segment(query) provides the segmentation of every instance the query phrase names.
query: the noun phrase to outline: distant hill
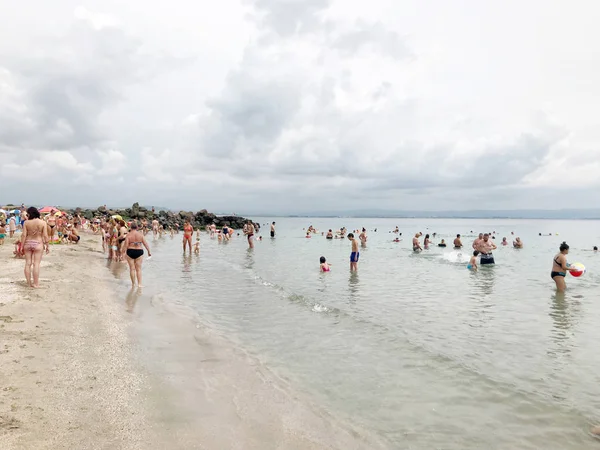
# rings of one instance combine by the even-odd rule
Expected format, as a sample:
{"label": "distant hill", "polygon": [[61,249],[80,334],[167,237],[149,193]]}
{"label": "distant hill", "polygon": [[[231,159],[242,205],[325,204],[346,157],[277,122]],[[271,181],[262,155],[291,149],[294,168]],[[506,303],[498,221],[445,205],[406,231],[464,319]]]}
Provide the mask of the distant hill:
{"label": "distant hill", "polygon": [[376,209],[367,209],[363,210],[357,210],[330,212],[320,212],[316,211],[301,214],[289,215],[285,217],[350,217],[373,218],[456,218],[479,219],[537,219],[574,220],[600,220],[600,209],[574,209],[552,210],[481,210],[477,211],[473,210],[463,211],[395,211]]}

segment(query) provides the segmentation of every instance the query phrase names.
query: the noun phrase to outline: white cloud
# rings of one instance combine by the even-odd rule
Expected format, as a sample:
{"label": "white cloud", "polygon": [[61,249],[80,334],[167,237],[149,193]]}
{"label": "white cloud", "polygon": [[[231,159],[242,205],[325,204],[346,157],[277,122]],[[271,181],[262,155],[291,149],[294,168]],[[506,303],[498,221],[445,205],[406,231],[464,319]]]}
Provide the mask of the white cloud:
{"label": "white cloud", "polygon": [[[52,171],[58,181],[56,189],[46,195],[63,195],[60,183],[80,183],[82,188],[69,194],[68,201],[104,204],[118,194],[120,200],[237,210],[248,204],[259,210],[317,209],[331,207],[342,209],[361,199],[379,207],[419,208],[427,191],[427,209],[447,208],[450,191],[456,208],[467,208],[481,193],[472,186],[496,192],[493,206],[516,201],[515,207],[550,207],[562,202],[585,207],[597,187],[600,129],[592,100],[599,94],[600,63],[593,57],[600,48],[600,37],[591,12],[571,6],[556,10],[545,2],[493,4],[471,1],[463,9],[435,0],[425,10],[417,0],[400,3],[390,0],[225,0],[207,9],[192,1],[175,8],[158,1],[117,3],[92,0],[74,10],[69,0],[56,0],[52,5],[36,2],[42,21],[28,14],[28,8],[0,6],[0,133],[1,173]],[[542,194],[560,179],[589,195]],[[121,179],[136,179],[145,186],[160,184],[161,190],[132,189],[123,194],[118,185]],[[39,202],[40,186],[32,176],[21,200]],[[100,194],[84,186],[98,181],[113,181]],[[221,188],[219,197],[199,195],[207,185]],[[537,189],[542,195],[515,195]]]}
{"label": "white cloud", "polygon": [[126,161],[126,156],[118,150],[111,149],[109,150],[101,150],[97,152],[100,158],[101,162],[100,174],[104,176],[111,176],[119,174],[125,167]]}

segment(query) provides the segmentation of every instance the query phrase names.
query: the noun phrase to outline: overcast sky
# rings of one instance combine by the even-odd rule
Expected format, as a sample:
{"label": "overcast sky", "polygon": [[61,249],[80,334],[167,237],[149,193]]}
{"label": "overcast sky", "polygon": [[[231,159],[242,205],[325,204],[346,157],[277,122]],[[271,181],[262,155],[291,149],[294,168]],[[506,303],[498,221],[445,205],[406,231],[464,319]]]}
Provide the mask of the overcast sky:
{"label": "overcast sky", "polygon": [[286,213],[371,208],[433,210],[598,207],[600,161],[600,50],[599,3],[594,0],[514,0],[492,1],[470,0],[188,0],[14,1],[0,0],[0,202],[81,206],[145,204],[228,212],[261,212]]}

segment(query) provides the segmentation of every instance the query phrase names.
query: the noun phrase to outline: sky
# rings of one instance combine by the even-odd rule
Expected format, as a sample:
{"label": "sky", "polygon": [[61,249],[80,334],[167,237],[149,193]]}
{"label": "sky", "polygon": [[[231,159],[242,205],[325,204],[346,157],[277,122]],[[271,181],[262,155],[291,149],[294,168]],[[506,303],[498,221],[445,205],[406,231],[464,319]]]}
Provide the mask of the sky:
{"label": "sky", "polygon": [[596,208],[600,184],[600,116],[596,110],[600,96],[600,4],[592,0],[483,1],[479,0],[233,0],[119,1],[32,0],[22,3],[0,0],[0,203],[53,204],[88,207],[139,204],[220,212],[288,214],[368,209],[403,210],[459,210]]}

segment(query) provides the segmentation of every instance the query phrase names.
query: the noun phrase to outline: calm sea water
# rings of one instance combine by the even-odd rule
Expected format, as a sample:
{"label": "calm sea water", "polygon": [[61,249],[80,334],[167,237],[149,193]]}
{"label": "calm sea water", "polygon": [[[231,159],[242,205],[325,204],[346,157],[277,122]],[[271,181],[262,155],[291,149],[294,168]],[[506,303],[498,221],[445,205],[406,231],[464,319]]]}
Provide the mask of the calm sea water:
{"label": "calm sea water", "polygon": [[[197,319],[234,340],[299,391],[307,393],[332,414],[372,431],[389,442],[390,448],[516,448],[575,449],[599,447],[587,430],[600,416],[600,354],[598,350],[600,306],[600,255],[590,250],[600,243],[599,223],[591,221],[316,219],[277,219],[277,237],[271,241],[267,224],[262,229],[263,240],[250,252],[243,236],[223,245],[201,234],[201,256],[182,257],[181,234],[152,241],[154,257],[145,264],[146,283],[165,301],[186,305]],[[322,231],[343,226],[350,230],[366,227],[370,233],[367,248],[362,249],[358,274],[349,272],[350,241],[328,240],[318,234],[307,240],[302,229],[311,225]],[[582,278],[568,277],[568,293],[557,296],[550,274],[552,259],[563,239],[572,246],[568,261],[584,263],[588,270]],[[473,273],[466,269],[470,246],[477,232],[496,231],[496,265]],[[444,237],[450,246],[413,254],[410,241],[416,232],[437,233],[436,244]],[[526,247],[520,250],[498,245],[502,237],[521,237]],[[466,250],[460,254],[450,247],[456,233],[462,234]],[[332,265],[331,273],[319,273],[319,256],[325,256]],[[393,244],[391,230],[399,225],[403,242]],[[255,220],[265,225],[274,219],[263,218]]]}

